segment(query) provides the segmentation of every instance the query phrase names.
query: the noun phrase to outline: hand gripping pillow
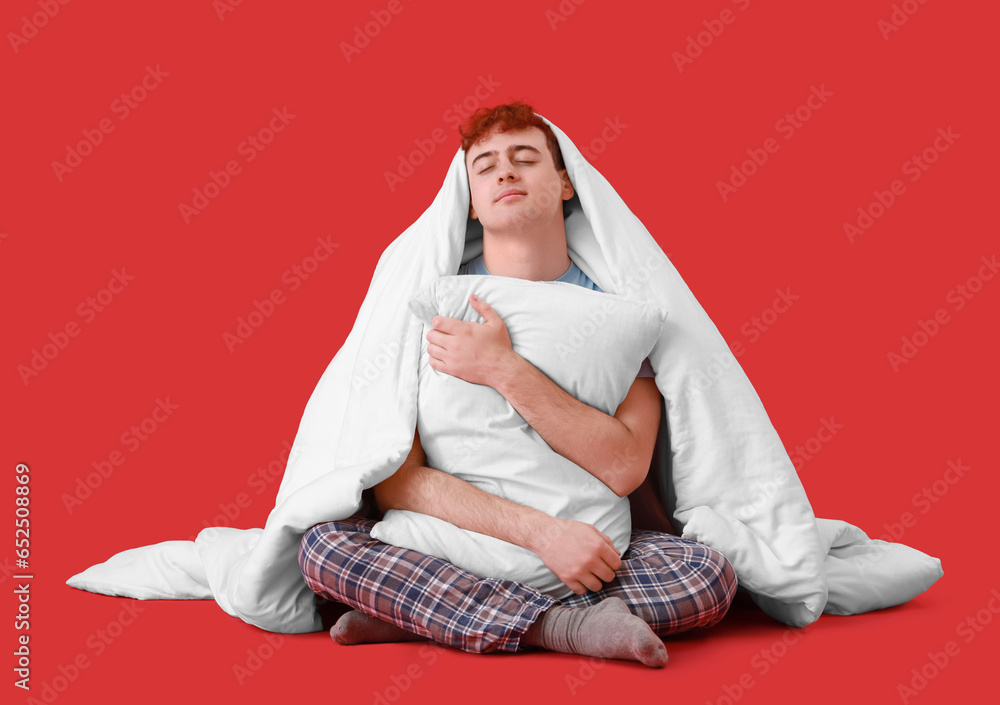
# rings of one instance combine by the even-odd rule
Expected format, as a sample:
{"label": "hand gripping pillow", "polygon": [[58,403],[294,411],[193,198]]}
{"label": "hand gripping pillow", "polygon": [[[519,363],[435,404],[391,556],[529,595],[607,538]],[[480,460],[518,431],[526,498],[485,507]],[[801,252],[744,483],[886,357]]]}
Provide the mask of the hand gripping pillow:
{"label": "hand gripping pillow", "polygon": [[[620,497],[585,469],[553,451],[499,392],[488,386],[470,383],[430,367],[426,336],[436,315],[483,323],[469,301],[471,292],[490,305],[505,323],[514,350],[575,398],[612,416],[634,383],[641,365],[659,338],[668,312],[655,305],[562,282],[528,280],[491,275],[458,275],[442,277],[430,283],[409,301],[409,308],[424,324],[419,369],[417,426],[428,466],[453,474],[488,492],[558,517],[588,522],[609,536],[621,555],[630,542],[631,524],[627,497]],[[573,593],[530,550],[486,535],[464,530],[429,515],[390,509],[370,534],[383,542],[437,556],[481,577],[519,580],[561,599]]]}

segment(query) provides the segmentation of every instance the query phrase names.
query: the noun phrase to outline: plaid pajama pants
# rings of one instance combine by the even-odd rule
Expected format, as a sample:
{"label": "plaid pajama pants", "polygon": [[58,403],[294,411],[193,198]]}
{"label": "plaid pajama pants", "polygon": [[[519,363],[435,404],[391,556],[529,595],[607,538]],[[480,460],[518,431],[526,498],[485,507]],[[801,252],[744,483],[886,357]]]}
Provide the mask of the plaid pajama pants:
{"label": "plaid pajama pants", "polygon": [[479,577],[439,558],[382,543],[369,535],[376,521],[358,517],[315,525],[303,537],[297,559],[308,586],[319,595],[444,644],[475,653],[517,651],[522,636],[543,611],[556,604],[575,608],[595,604],[607,597],[618,596],[660,636],[715,625],[725,615],[736,592],[737,582],[733,567],[721,553],[709,547],[680,537],[635,529],[614,579],[599,590],[558,600],[527,585],[514,581]]}

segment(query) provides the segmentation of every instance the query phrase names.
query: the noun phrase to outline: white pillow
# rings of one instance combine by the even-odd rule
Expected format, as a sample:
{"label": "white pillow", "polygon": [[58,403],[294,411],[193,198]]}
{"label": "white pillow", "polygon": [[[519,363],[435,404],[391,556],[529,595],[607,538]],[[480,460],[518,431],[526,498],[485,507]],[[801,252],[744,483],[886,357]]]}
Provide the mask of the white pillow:
{"label": "white pillow", "polygon": [[175,540],[127,550],[117,553],[106,561],[95,565],[68,579],[67,585],[82,590],[103,594],[141,599],[209,599],[213,596],[194,542]]}
{"label": "white pillow", "polygon": [[[852,615],[902,604],[925,591],[943,575],[941,561],[906,545],[869,538],[860,528],[839,520],[816,519],[822,548],[827,551],[824,568],[829,595],[822,612],[841,616]],[[754,601],[771,616],[793,626],[804,626],[815,620],[817,616],[808,614],[800,603],[789,603],[758,594],[752,594]]]}
{"label": "white pillow", "polygon": [[[668,312],[648,303],[563,282],[541,282],[491,275],[454,275],[439,278],[423,288],[409,302],[410,309],[424,324],[419,374],[417,426],[428,465],[461,478],[486,491],[561,518],[569,518],[590,523],[609,536],[621,555],[627,549],[632,531],[628,499],[617,495],[588,471],[555,452],[494,388],[473,384],[430,367],[426,336],[435,315],[482,323],[468,299],[471,292],[491,306],[506,325],[514,349],[570,395],[612,416],[627,394],[643,362],[659,338]],[[370,533],[378,540],[443,558],[478,576],[519,580],[561,598],[573,593],[529,550],[416,512],[390,510]]]}
{"label": "white pillow", "polygon": [[869,538],[864,531],[843,521],[816,519],[824,545],[830,545],[830,551],[825,562],[829,594],[824,612],[838,615],[851,615],[902,604],[925,591],[943,575],[941,561],[906,545]]}

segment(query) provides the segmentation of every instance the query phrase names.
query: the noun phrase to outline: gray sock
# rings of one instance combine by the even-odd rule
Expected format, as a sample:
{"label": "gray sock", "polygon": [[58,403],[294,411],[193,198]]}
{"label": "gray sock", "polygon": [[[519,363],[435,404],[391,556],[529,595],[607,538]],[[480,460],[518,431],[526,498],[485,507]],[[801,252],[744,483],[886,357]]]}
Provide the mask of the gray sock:
{"label": "gray sock", "polygon": [[661,640],[642,619],[631,613],[624,601],[617,597],[609,597],[594,605],[582,608],[569,608],[557,605],[546,610],[521,639],[523,643],[563,653],[639,661],[650,667],[663,667],[668,659],[667,651]]}

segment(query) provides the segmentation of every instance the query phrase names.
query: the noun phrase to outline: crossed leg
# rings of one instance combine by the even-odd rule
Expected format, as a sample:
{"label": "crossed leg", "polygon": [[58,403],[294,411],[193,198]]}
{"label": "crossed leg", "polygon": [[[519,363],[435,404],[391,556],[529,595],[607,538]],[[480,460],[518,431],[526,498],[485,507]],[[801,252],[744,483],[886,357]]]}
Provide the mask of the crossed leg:
{"label": "crossed leg", "polygon": [[666,652],[658,637],[716,624],[727,611],[737,588],[734,569],[721,553],[703,545],[668,534],[636,530],[614,579],[600,590],[559,600],[515,581],[479,577],[438,558],[376,541],[368,533],[376,521],[354,517],[317,525],[304,535],[299,552],[299,564],[308,586],[322,597],[349,605],[359,612],[343,615],[331,632],[343,643],[352,643],[427,638],[470,652],[516,651],[530,645],[561,651],[613,658],[627,658],[658,667],[666,662]]}

